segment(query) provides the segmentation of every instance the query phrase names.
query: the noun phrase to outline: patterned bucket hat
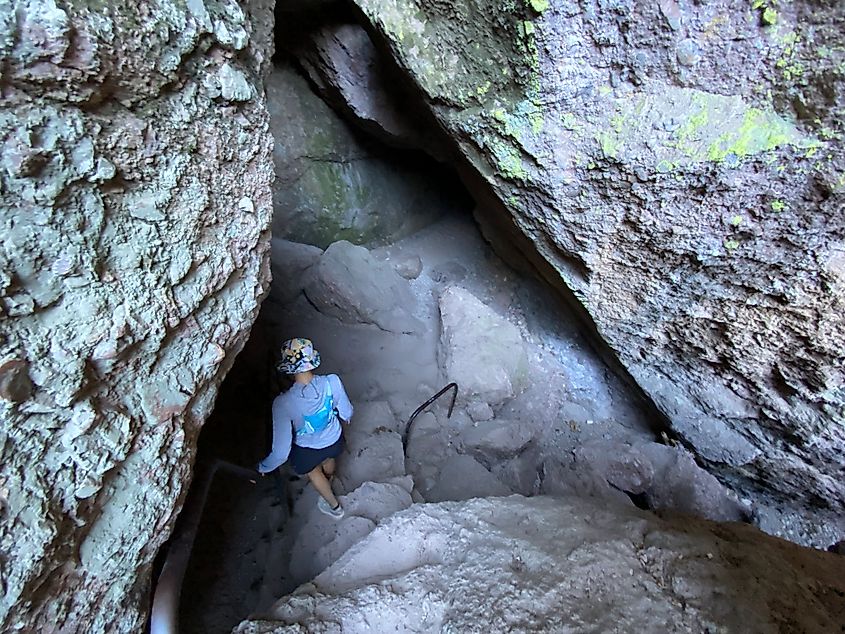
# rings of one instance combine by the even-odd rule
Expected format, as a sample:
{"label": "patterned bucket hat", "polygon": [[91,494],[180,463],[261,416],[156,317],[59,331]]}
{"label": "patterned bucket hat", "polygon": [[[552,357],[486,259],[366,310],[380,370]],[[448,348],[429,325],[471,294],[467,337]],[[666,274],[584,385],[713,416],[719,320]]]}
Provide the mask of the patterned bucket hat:
{"label": "patterned bucket hat", "polygon": [[312,342],[308,339],[304,338],[295,338],[285,341],[281,348],[281,359],[276,367],[280,372],[288,374],[294,374],[315,369],[320,365],[320,356],[318,352],[314,350]]}

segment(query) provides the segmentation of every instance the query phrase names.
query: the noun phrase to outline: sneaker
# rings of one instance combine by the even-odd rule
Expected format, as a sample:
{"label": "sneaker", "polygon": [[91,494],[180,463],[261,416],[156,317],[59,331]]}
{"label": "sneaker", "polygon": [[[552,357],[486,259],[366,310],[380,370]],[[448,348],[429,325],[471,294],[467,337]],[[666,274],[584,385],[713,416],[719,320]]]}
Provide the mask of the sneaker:
{"label": "sneaker", "polygon": [[323,497],[319,497],[317,502],[317,506],[320,511],[321,512],[332,517],[336,519],[341,519],[344,515],[344,511],[339,502],[338,505],[335,509],[330,508],[329,504]]}

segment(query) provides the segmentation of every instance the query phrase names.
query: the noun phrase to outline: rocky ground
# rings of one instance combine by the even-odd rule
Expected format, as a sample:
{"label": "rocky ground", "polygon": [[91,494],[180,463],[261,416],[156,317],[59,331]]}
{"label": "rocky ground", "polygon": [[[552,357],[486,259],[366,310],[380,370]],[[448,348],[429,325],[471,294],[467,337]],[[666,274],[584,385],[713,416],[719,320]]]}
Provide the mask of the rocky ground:
{"label": "rocky ground", "polygon": [[610,502],[595,502],[583,498],[513,497],[417,505],[386,520],[323,573],[274,606],[266,619],[244,623],[235,630],[239,634],[354,632],[754,632],[839,632],[845,616],[845,589],[839,556],[817,552],[762,534],[749,526],[716,524],[686,517],[665,519]]}
{"label": "rocky ground", "polygon": [[[311,337],[323,357],[322,372],[340,374],[356,408],[334,486],[347,512],[339,522],[317,512],[317,493],[302,479],[286,482],[287,472],[276,481],[221,483],[212,533],[193,560],[195,571],[185,587],[211,586],[182,610],[188,631],[226,631],[250,613],[261,614],[276,600],[322,572],[393,513],[419,503],[508,495],[592,496],[630,507],[634,502],[654,508],[674,508],[718,520],[741,520],[751,509],[735,499],[683,449],[655,442],[655,421],[584,341],[566,308],[549,299],[540,285],[520,276],[503,264],[482,240],[471,216],[448,216],[402,241],[370,251],[343,241],[325,249],[273,239],[273,261],[280,264],[257,328],[264,346],[275,349],[282,340],[294,336]],[[453,379],[459,384],[457,404],[448,418],[449,393],[417,417],[406,435],[407,421],[417,407]],[[217,606],[211,613],[202,605],[205,599]],[[245,416],[262,416],[254,407]]]}

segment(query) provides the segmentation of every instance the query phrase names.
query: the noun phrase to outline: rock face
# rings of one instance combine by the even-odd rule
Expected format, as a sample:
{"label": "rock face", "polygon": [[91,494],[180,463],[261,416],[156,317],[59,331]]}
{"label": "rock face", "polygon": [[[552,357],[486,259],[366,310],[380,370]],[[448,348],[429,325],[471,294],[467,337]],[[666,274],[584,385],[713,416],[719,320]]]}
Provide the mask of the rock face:
{"label": "rock face", "polygon": [[533,439],[536,432],[533,428],[515,422],[502,419],[488,422],[482,422],[464,432],[462,436],[465,447],[479,452],[483,455],[495,458],[505,458],[515,456],[528,445]]}
{"label": "rock face", "polygon": [[260,78],[269,62],[272,15],[263,2],[117,2],[88,7],[79,3],[21,0],[0,2],[0,54],[4,61],[0,115],[0,213],[4,234],[0,250],[0,478],[2,585],[0,628],[4,631],[139,631],[143,628],[150,568],[158,547],[166,540],[190,476],[196,436],[213,403],[217,387],[245,339],[269,282],[269,224],[271,215],[272,145]]}
{"label": "rock face", "polygon": [[346,323],[363,323],[374,324],[383,330],[400,333],[416,331],[422,325],[413,316],[417,300],[411,292],[407,281],[398,275],[389,264],[376,260],[366,248],[354,245],[345,240],[330,245],[310,271],[305,287],[305,293],[311,303],[325,314],[333,316]]}
{"label": "rock face", "polygon": [[401,147],[422,148],[433,156],[440,156],[443,150],[437,146],[440,137],[427,134],[415,121],[409,106],[414,103],[411,96],[403,94],[396,81],[392,81],[394,71],[379,54],[368,34],[356,24],[333,23],[314,31],[295,53],[325,100],[350,117],[363,129],[387,143]]}
{"label": "rock face", "polygon": [[287,632],[366,631],[376,622],[381,631],[423,632],[440,631],[482,632],[527,631],[682,631],[828,632],[839,629],[845,610],[845,588],[839,555],[811,551],[765,535],[748,526],[711,523],[684,518],[664,520],[638,510],[573,498],[562,500],[514,497],[419,505],[390,517],[322,574],[276,604],[267,620],[242,623],[235,631],[241,634],[263,634]]}
{"label": "rock face", "polygon": [[389,160],[383,152],[364,146],[349,127],[312,90],[304,79],[287,66],[276,66],[268,79],[267,86],[274,135],[277,140],[274,151],[277,179],[274,188],[273,237],[291,238],[323,248],[338,240],[348,240],[357,244],[373,245],[403,237],[425,226],[441,214],[444,204],[433,179],[399,160]]}
{"label": "rock face", "polygon": [[641,496],[648,508],[658,510],[673,510],[717,521],[748,521],[751,510],[740,502],[711,474],[697,466],[692,456],[684,448],[666,446],[655,443],[638,443],[628,446],[618,443],[595,441],[574,450],[577,470],[598,475],[616,490]]}
{"label": "rock face", "polygon": [[426,499],[435,502],[450,500],[464,500],[474,498],[500,496],[507,495],[512,492],[481,464],[469,455],[451,455],[442,463],[436,484],[426,494]]}
{"label": "rock face", "polygon": [[[443,4],[414,0],[356,0],[360,15],[452,144],[456,162],[480,204],[478,215],[489,238],[511,259],[520,258],[561,289],[667,419],[674,433],[721,479],[763,505],[778,505],[797,522],[788,537],[819,545],[845,531],[842,522],[845,488],[840,469],[845,440],[845,363],[845,244],[843,122],[842,4],[801,2],[791,4],[723,2],[698,4],[616,2],[611,5],[565,0],[503,3],[480,0]],[[815,526],[835,526],[827,536],[812,535]],[[804,523],[798,516],[801,506],[815,508]]]}
{"label": "rock face", "polygon": [[453,285],[444,291],[439,302],[441,321],[440,357],[446,380],[460,382],[459,398],[472,400],[497,406],[517,395],[527,382],[528,361],[524,343],[519,329],[488,307],[466,290]]}

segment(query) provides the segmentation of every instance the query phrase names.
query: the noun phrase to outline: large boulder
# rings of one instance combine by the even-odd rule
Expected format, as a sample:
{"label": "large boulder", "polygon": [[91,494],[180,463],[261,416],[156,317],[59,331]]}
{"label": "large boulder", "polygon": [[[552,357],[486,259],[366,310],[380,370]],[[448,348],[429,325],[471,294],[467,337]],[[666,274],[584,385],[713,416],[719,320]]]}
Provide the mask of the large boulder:
{"label": "large boulder", "polygon": [[446,289],[440,296],[441,335],[439,352],[440,360],[447,381],[459,383],[459,398],[463,401],[485,402],[496,407],[523,391],[528,379],[528,362],[525,344],[518,328],[463,288],[453,286]]}
{"label": "large boulder", "polygon": [[415,111],[413,95],[404,93],[401,82],[396,81],[394,67],[379,54],[367,32],[356,24],[334,22],[314,30],[294,49],[297,57],[325,100],[353,120],[362,129],[389,144],[401,147],[422,148],[435,157],[443,155],[439,136],[429,134],[418,122],[420,113]]}
{"label": "large boulder", "polygon": [[334,317],[345,323],[359,323],[374,324],[384,330],[396,333],[414,332],[421,328],[421,322],[413,316],[417,303],[407,281],[398,275],[388,263],[376,259],[366,248],[354,245],[346,241],[339,241],[330,246],[311,269],[304,288],[307,299],[321,312]]}
{"label": "large boulder", "polygon": [[274,204],[273,233],[275,237],[290,238],[324,248],[337,240],[348,240],[356,244],[375,245],[401,238],[427,225],[439,216],[444,207],[444,200],[434,179],[396,157],[362,143],[349,127],[311,89],[305,79],[288,66],[280,65],[275,67],[267,82],[272,127],[276,141],[274,156],[277,178],[274,188]]}
{"label": "large boulder", "polygon": [[[665,416],[674,433],[723,481],[763,503],[782,506],[798,528],[790,537],[814,544],[833,537],[813,533],[823,526],[841,534],[845,488],[840,469],[845,440],[845,305],[844,120],[842,113],[845,51],[841,46],[842,4],[802,1],[779,7],[772,3],[594,3],[563,0],[502,3],[489,0],[464,0],[447,4],[413,0],[355,0],[379,49],[387,51],[457,152],[460,171],[480,203],[477,216],[499,251],[539,272],[580,309],[586,323]],[[802,520],[800,507],[816,509]]]}
{"label": "large boulder", "polygon": [[661,519],[633,508],[575,498],[561,499],[513,497],[418,505],[390,517],[315,579],[276,603],[263,619],[245,622],[234,631],[240,634],[264,634],[300,631],[368,632],[376,622],[380,631],[427,632],[587,631],[760,632],[832,632],[840,629],[845,608],[845,587],[841,556],[802,548],[739,524],[717,524],[689,518]]}
{"label": "large boulder", "polygon": [[0,252],[0,528],[3,592],[0,601],[0,631],[127,632],[144,629],[150,573],[157,551],[167,539],[190,480],[198,432],[213,405],[217,388],[243,345],[269,283],[269,225],[271,216],[272,144],[261,79],[271,56],[272,12],[260,2],[217,1],[76,3],[59,1],[16,0],[0,2],[0,56],[4,61],[0,115],[0,222],[4,228]]}

